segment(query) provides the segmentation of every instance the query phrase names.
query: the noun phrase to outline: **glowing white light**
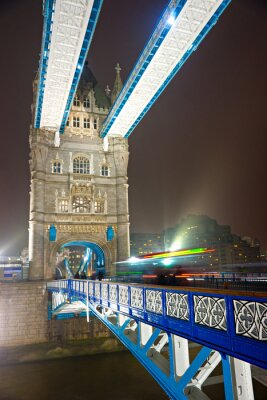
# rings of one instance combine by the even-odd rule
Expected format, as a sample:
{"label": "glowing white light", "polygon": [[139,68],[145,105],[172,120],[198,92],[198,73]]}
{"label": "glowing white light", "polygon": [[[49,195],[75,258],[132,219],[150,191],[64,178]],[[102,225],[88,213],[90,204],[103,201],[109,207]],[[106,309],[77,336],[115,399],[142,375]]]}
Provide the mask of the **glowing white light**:
{"label": "glowing white light", "polygon": [[134,262],[138,262],[141,260],[139,258],[135,257],[131,257],[126,261],[134,263]]}
{"label": "glowing white light", "polygon": [[175,21],[175,19],[173,15],[171,15],[168,19],[167,21],[169,25],[173,25]]}
{"label": "glowing white light", "polygon": [[174,251],[182,249],[182,243],[181,238],[176,238],[174,242],[172,244],[169,249],[169,251]]}
{"label": "glowing white light", "polygon": [[172,264],[172,260],[169,258],[163,260],[163,264],[166,266],[170,266]]}

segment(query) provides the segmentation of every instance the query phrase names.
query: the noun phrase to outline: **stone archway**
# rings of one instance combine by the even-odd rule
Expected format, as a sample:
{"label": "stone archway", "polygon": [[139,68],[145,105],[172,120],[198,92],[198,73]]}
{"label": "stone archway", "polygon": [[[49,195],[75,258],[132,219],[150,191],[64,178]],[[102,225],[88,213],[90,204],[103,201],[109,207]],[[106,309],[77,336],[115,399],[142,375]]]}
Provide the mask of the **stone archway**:
{"label": "stone archway", "polygon": [[[97,244],[93,242],[83,241],[72,241],[63,244],[60,250],[65,253],[63,263],[61,260],[61,265],[63,268],[63,274],[67,277],[73,278],[74,277],[78,278],[81,277],[83,278],[88,277],[100,276],[104,276],[106,272],[106,261],[104,252],[102,248]],[[57,266],[59,268],[58,263]]]}
{"label": "stone archway", "polygon": [[[67,248],[69,246],[81,246],[92,249],[94,254],[94,260],[93,271],[95,276],[99,272],[106,274],[110,274],[112,270],[112,263],[116,260],[115,247],[110,243],[104,242],[93,236],[87,237],[83,237],[70,235],[70,236],[61,239],[54,243],[51,243],[47,251],[47,260],[48,260],[46,272],[46,279],[51,279],[55,278],[56,274],[56,263],[57,255],[61,249]],[[67,272],[63,277],[68,277]]]}

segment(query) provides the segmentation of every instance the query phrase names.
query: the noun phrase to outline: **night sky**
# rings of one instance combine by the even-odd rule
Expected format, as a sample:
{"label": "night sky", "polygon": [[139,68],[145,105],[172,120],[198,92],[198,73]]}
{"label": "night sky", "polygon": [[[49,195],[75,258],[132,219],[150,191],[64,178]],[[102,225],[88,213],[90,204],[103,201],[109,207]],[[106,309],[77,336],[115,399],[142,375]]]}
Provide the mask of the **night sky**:
{"label": "night sky", "polygon": [[[206,214],[215,219],[221,224],[229,224],[235,234],[257,237],[267,249],[266,208],[266,157],[267,143],[266,139],[267,47],[267,2],[263,0],[233,0],[216,25],[185,64],[130,137],[129,188],[131,232],[160,232],[163,228],[174,225],[189,213]],[[29,155],[28,138],[31,117],[32,81],[38,67],[42,30],[42,0],[2,0],[0,4],[1,56],[1,129],[0,178],[1,187],[0,208],[0,253],[8,255],[19,253],[28,241],[29,178],[28,159]],[[124,82],[168,2],[164,0],[106,0],[103,5],[88,59],[91,67],[99,82],[104,86],[108,83],[112,86],[115,76],[114,66],[118,61],[122,68],[122,77]]]}

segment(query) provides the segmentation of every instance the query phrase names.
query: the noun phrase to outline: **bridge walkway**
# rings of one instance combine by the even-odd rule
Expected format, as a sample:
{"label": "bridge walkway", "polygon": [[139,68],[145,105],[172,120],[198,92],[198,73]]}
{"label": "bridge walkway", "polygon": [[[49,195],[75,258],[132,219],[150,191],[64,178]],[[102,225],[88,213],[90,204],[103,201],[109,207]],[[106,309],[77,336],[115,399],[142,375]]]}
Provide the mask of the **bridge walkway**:
{"label": "bridge walkway", "polygon": [[[266,328],[267,306],[267,293],[249,292],[197,288],[169,287],[77,280],[62,280],[48,283],[48,289],[54,298],[65,296],[65,301],[81,301],[84,305],[89,319],[89,310],[106,325],[149,371],[172,399],[182,400],[196,398],[200,400],[207,398],[201,389],[211,376],[216,367],[221,364],[226,399],[254,400],[250,364],[267,369]],[[188,341],[199,343],[202,347],[192,362],[190,362]],[[53,314],[52,306],[49,315]]]}

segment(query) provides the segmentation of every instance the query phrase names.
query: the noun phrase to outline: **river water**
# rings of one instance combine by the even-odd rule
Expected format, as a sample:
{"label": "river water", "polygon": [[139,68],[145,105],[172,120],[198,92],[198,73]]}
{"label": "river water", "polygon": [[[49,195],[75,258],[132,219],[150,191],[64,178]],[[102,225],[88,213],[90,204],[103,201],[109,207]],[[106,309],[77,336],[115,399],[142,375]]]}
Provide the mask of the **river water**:
{"label": "river water", "polygon": [[30,363],[2,366],[0,368],[0,400],[62,400],[102,400],[106,399],[131,400],[166,400],[168,398],[159,386],[144,368],[136,361],[132,355],[127,352],[106,354],[70,358]]}
{"label": "river water", "polygon": [[[126,352],[121,352],[117,353],[104,354],[36,362],[12,365],[0,366],[0,400],[102,400],[106,399],[113,400],[168,400],[167,396],[155,381],[130,353]],[[224,399],[223,390],[223,385],[219,385],[215,388],[209,387],[208,394],[216,400],[220,400]],[[265,390],[256,391],[255,396],[255,400],[266,400],[267,396]]]}

